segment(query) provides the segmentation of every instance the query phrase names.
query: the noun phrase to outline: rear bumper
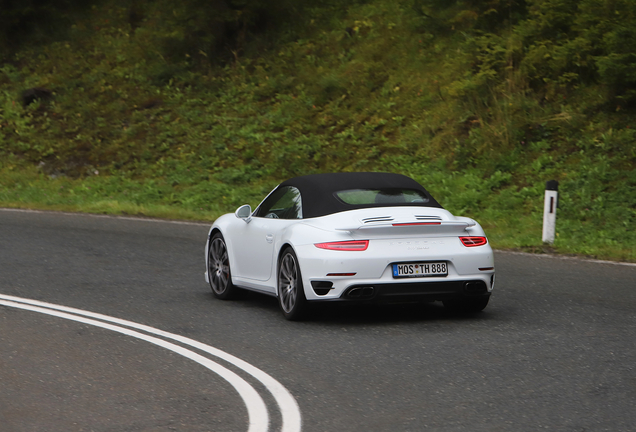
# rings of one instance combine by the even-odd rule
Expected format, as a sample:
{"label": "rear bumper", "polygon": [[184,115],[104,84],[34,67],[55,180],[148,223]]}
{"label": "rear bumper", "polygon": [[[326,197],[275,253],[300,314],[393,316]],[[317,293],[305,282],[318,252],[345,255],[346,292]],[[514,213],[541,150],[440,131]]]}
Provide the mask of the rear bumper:
{"label": "rear bumper", "polygon": [[[417,249],[416,247],[393,245],[389,242],[375,241],[369,244],[369,250],[362,252],[321,251],[313,246],[297,248],[303,277],[303,283],[307,301],[409,301],[413,300],[431,301],[486,295],[493,291],[495,270],[493,253],[489,245],[472,248],[463,247],[458,239],[445,239],[429,239],[428,249]],[[392,264],[406,262],[446,262],[448,267],[448,275],[406,278],[394,278]]]}

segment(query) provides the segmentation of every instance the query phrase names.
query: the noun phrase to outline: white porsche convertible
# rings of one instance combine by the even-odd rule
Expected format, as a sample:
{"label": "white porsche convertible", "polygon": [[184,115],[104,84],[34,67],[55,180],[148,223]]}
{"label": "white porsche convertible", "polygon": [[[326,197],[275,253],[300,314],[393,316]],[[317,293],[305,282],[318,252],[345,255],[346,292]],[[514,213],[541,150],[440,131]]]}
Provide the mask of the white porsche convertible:
{"label": "white porsche convertible", "polygon": [[476,312],[485,309],[494,285],[495,273],[493,253],[481,226],[473,219],[455,216],[443,209],[421,185],[409,177],[390,173],[334,173],[302,176],[285,181],[275,188],[252,213],[250,205],[243,205],[233,214],[226,214],[217,219],[210,229],[205,249],[206,265],[205,277],[215,297],[228,300],[240,288],[277,296],[284,317],[291,320],[301,319],[309,302],[334,301],[366,302],[381,301],[397,302],[426,301],[442,301],[445,307],[456,310]]}

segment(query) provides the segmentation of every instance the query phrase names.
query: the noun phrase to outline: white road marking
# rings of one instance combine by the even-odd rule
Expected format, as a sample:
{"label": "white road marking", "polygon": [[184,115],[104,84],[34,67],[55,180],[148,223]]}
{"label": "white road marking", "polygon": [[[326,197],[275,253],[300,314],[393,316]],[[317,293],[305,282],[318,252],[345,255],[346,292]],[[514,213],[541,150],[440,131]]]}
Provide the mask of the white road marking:
{"label": "white road marking", "polygon": [[[228,381],[237,391],[246,403],[250,425],[248,432],[259,432],[268,430],[269,420],[267,409],[261,397],[247,382],[230,370],[194,352],[161,339],[143,334],[125,327],[134,328],[188,345],[208,353],[229,363],[239,368],[255,378],[265,386],[277,402],[282,416],[282,425],[281,432],[300,432],[302,424],[300,410],[297,403],[289,391],[276,380],[261,370],[238,358],[223,351],[195,340],[164,331],[145,325],[96,313],[34,300],[0,294],[0,305],[28,310],[84,323],[111,330],[144,340],[170,350],[191,359],[213,371]],[[105,322],[114,323],[124,327],[116,326]],[[83,318],[88,317],[95,319]]]}

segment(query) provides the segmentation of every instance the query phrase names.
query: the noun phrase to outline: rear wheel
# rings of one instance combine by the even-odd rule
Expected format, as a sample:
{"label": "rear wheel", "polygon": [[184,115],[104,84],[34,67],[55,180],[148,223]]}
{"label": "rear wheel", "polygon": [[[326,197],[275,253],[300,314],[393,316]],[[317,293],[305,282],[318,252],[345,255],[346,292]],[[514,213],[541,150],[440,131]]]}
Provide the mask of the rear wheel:
{"label": "rear wheel", "polygon": [[279,304],[282,312],[286,319],[291,320],[299,320],[303,318],[306,312],[307,302],[304,292],[300,269],[296,255],[292,249],[288,246],[283,252],[280,259],[278,269],[278,278],[277,287]]}
{"label": "rear wheel", "polygon": [[208,253],[208,274],[210,286],[215,297],[221,299],[229,299],[235,295],[236,287],[232,284],[227,246],[221,233],[217,232],[212,237],[210,241]]}
{"label": "rear wheel", "polygon": [[475,312],[479,312],[483,310],[488,304],[490,296],[485,296],[481,297],[468,299],[456,300],[444,300],[443,304],[445,308],[451,311],[458,312],[464,312],[468,313]]}

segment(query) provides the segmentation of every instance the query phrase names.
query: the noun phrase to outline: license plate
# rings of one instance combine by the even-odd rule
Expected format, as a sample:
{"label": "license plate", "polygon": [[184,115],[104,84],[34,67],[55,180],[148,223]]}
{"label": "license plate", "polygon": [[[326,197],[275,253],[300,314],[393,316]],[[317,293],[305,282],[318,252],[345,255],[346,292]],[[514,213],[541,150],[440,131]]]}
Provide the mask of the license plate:
{"label": "license plate", "polygon": [[393,278],[416,277],[439,276],[448,276],[448,266],[446,262],[422,262],[420,263],[415,263],[393,264]]}

